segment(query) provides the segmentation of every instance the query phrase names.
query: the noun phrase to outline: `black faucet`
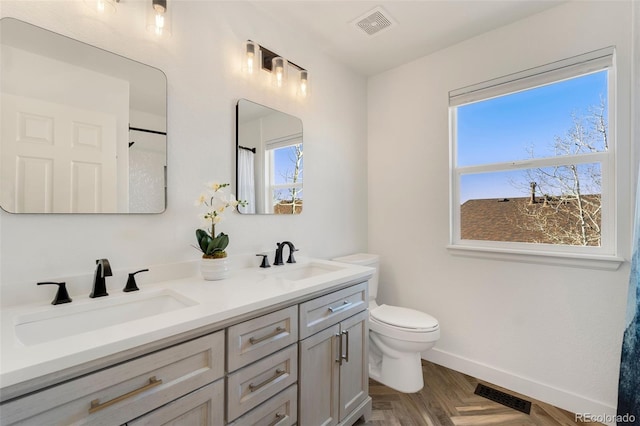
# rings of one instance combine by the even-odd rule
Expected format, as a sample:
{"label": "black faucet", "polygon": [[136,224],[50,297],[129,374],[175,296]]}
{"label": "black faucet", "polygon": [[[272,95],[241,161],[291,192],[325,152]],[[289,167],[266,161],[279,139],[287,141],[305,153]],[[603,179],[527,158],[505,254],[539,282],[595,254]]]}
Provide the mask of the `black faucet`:
{"label": "black faucet", "polygon": [[283,265],[283,254],[282,252],[285,245],[289,247],[290,251],[289,256],[287,263],[296,263],[293,253],[296,251],[298,251],[292,243],[288,241],[285,241],[281,243],[277,243],[277,247],[275,256],[274,265]]}
{"label": "black faucet", "polygon": [[108,259],[99,259],[95,261],[97,265],[94,278],[93,289],[89,297],[92,298],[100,297],[104,296],[108,296],[106,289],[105,277],[112,276],[111,268]]}

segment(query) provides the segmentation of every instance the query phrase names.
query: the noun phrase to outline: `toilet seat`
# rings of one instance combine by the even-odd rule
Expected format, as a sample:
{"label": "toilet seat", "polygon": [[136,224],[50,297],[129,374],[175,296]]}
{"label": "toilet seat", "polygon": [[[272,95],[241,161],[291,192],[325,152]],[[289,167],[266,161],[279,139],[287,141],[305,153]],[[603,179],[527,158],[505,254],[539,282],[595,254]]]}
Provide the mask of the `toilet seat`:
{"label": "toilet seat", "polygon": [[[440,336],[439,324],[436,319],[425,313],[411,309],[386,305],[382,305],[370,311],[369,319],[370,331],[377,333],[380,335],[406,342],[424,343],[437,341]],[[409,325],[405,327],[388,323],[393,322],[400,324]]]}
{"label": "toilet seat", "polygon": [[409,332],[428,332],[433,331],[439,328],[439,323],[435,318],[423,312],[407,308],[383,304],[370,311],[370,319],[389,326]]}

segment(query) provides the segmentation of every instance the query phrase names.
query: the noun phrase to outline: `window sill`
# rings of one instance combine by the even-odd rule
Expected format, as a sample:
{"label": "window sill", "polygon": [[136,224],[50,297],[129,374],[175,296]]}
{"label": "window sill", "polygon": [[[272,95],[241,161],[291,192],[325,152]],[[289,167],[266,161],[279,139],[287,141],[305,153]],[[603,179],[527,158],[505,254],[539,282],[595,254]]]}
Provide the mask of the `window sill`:
{"label": "window sill", "polygon": [[548,252],[512,249],[506,249],[490,247],[479,247],[459,245],[448,245],[447,248],[452,255],[497,260],[563,266],[614,271],[618,269],[625,259],[618,256],[568,253]]}

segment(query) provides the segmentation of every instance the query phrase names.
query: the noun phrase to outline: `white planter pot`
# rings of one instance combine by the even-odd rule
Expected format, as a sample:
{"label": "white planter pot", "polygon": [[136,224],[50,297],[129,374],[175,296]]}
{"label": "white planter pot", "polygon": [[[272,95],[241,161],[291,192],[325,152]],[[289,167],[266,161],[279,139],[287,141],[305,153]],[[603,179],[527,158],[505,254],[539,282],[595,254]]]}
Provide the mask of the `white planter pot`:
{"label": "white planter pot", "polygon": [[227,258],[213,259],[201,258],[201,274],[205,280],[221,280],[227,278],[229,275],[230,270],[229,269],[230,260]]}

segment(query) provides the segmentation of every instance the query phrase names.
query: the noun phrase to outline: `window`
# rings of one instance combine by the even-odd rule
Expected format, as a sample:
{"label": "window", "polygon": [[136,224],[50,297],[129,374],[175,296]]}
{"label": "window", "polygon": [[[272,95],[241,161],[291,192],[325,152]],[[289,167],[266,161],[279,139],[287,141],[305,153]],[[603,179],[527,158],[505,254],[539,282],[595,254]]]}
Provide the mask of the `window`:
{"label": "window", "polygon": [[268,213],[283,214],[300,214],[303,207],[302,193],[303,171],[303,148],[302,139],[298,137],[275,143],[267,143],[265,162],[267,189],[270,201],[267,209]]}
{"label": "window", "polygon": [[451,166],[452,247],[539,254],[615,256],[615,185],[614,129],[608,124],[613,122],[614,90],[614,48],[608,48],[469,87],[450,92]]}

